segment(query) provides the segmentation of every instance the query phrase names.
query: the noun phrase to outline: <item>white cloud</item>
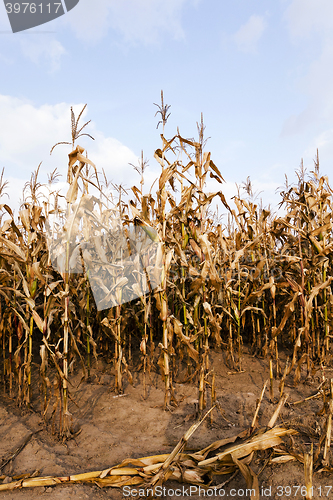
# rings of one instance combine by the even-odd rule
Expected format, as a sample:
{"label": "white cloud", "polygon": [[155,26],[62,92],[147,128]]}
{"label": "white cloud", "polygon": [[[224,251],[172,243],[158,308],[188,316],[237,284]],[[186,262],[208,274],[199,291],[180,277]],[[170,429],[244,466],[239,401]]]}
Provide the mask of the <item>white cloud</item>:
{"label": "white cloud", "polygon": [[328,162],[330,169],[331,167],[331,159],[333,156],[333,129],[331,128],[322,132],[315,137],[311,142],[309,146],[304,152],[303,156],[304,160],[306,166],[310,165],[309,170],[313,169],[313,160],[316,154],[317,148],[319,152],[319,158],[324,160],[322,163],[320,159],[321,166],[325,169]]}
{"label": "white cloud", "polygon": [[110,20],[109,19],[109,12],[111,1],[109,0],[94,0],[93,3],[88,0],[80,0],[78,5],[64,16],[62,17],[62,21],[69,24],[78,38],[85,41],[98,41],[105,36],[108,30]]}
{"label": "white cloud", "polygon": [[[18,179],[12,176],[9,176],[5,168],[4,179],[8,184],[4,191],[5,194],[1,197],[0,202],[1,204],[5,204],[9,205],[14,212],[14,214],[17,214],[18,209],[23,200],[22,195],[24,187],[26,181],[22,179]],[[10,217],[4,216],[4,220]]]}
{"label": "white cloud", "polygon": [[[62,44],[52,35],[42,33],[45,28],[45,26],[40,29],[38,27],[28,31],[14,34],[11,32],[11,28],[8,17],[4,9],[3,15],[0,15],[0,31],[4,31],[1,35],[1,41],[5,42],[1,48],[0,61],[8,65],[17,64],[17,54],[21,52],[24,56],[35,64],[44,67],[50,74],[55,72],[60,68],[61,58],[67,53]],[[50,29],[49,24],[47,29]]]}
{"label": "white cloud", "polygon": [[149,0],[128,0],[126,7],[118,1],[114,1],[110,2],[110,7],[111,23],[112,27],[121,33],[127,42],[136,42],[141,41],[147,44],[158,41],[160,32],[165,32],[171,35],[175,39],[179,39],[184,38],[184,33],[181,24],[181,15],[182,9],[186,3],[186,0]]}
{"label": "white cloud", "polygon": [[246,23],[240,27],[238,31],[233,35],[233,39],[237,46],[240,51],[247,53],[256,53],[257,45],[266,27],[266,22],[264,16],[252,15]]}
{"label": "white cloud", "polygon": [[10,162],[15,163],[20,173],[25,176],[31,172],[50,149],[53,144],[60,137],[68,137],[69,107],[67,104],[59,104],[55,106],[44,105],[38,108],[33,106],[31,102],[8,96],[0,95],[0,155],[2,163]]}
{"label": "white cloud", "polygon": [[107,32],[110,27],[121,35],[122,39],[128,43],[138,43],[151,44],[159,41],[161,34],[167,34],[175,39],[183,39],[184,35],[181,20],[183,9],[189,5],[197,6],[199,0],[128,0],[124,1],[114,0],[94,0],[93,4],[87,0],[81,0],[77,6],[64,17],[65,22],[69,23],[78,37],[85,40],[96,41],[100,40]]}
{"label": "white cloud", "polygon": [[99,172],[101,172],[103,168],[107,175],[109,180],[117,184],[123,184],[127,186],[127,188],[135,184],[137,180],[137,175],[129,163],[136,165],[137,163],[137,157],[130,149],[115,138],[105,137],[101,132],[92,130],[92,134],[95,139],[95,143],[92,143],[87,147],[89,156],[95,164]]}
{"label": "white cloud", "polygon": [[12,57],[8,57],[8,55],[2,54],[0,52],[0,61],[5,64],[9,66],[12,66],[14,63],[14,59]]}
{"label": "white cloud", "polygon": [[[252,189],[255,200],[254,203],[260,206],[261,200],[264,207],[266,207],[270,204],[272,209],[276,210],[279,202],[281,201],[279,195],[276,191],[280,187],[279,183],[271,181],[264,181],[251,178]],[[231,208],[236,209],[236,206],[232,198],[238,195],[237,183],[228,181],[222,184],[218,184],[215,180],[208,179],[207,181],[205,190],[210,193],[218,191],[222,191],[228,204]],[[213,200],[211,207],[214,210],[218,206],[219,213],[226,213],[226,210],[218,197]],[[249,197],[243,187],[243,182],[240,183],[238,183],[239,193],[242,199],[246,199]]]}
{"label": "white cloud", "polygon": [[290,35],[293,40],[308,38],[313,32],[317,32],[321,35],[330,35],[333,27],[333,4],[331,0],[292,0],[285,13],[286,18]]}
{"label": "white cloud", "polygon": [[289,117],[284,124],[281,135],[289,135],[302,132],[310,126],[318,124],[322,121],[330,120],[333,112],[333,88],[331,84],[333,77],[333,3],[328,0],[292,0],[285,13],[285,17],[291,41],[297,44],[303,63],[304,70],[302,75],[298,80],[296,84],[300,92],[308,97],[308,104],[300,113]]}
{"label": "white cloud", "polygon": [[305,131],[307,127],[311,122],[313,118],[315,118],[315,106],[308,106],[298,114],[293,114],[289,116],[285,119],[281,130],[280,137],[286,137],[292,135],[301,133]]}
{"label": "white cloud", "polygon": [[[88,0],[81,0],[77,6],[63,16],[53,22],[53,27],[64,25],[70,28],[81,41],[89,43],[98,43],[110,30],[114,31],[113,39],[116,44],[124,42],[128,45],[140,43],[147,45],[159,43],[164,35],[177,40],[183,39],[185,35],[182,25],[182,15],[186,8],[197,7],[201,0],[96,0],[92,3]],[[53,36],[47,35],[42,38],[40,34],[22,33],[17,36],[10,34],[10,26],[8,18],[5,14],[0,19],[0,30],[8,30],[9,44],[17,50],[17,46],[25,57],[37,65],[45,67],[50,74],[59,70],[62,59],[67,52],[62,43]],[[8,47],[0,55],[0,59],[7,64],[16,62],[8,59]]]}
{"label": "white cloud", "polygon": [[51,38],[43,37],[42,44],[39,36],[42,36],[37,34],[37,38],[33,38],[29,35],[20,38],[22,53],[36,65],[42,65],[48,67],[49,72],[53,73],[60,69],[60,64],[62,56],[66,53],[66,51],[62,44],[58,40]]}
{"label": "white cloud", "polygon": [[5,7],[1,5],[0,10],[1,15],[0,16],[0,30],[6,32],[4,33],[6,36],[11,33],[11,28],[8,16],[6,13]]}
{"label": "white cloud", "polygon": [[[59,141],[71,141],[70,112],[70,105],[66,103],[36,107],[31,102],[7,96],[0,95],[0,168],[5,167],[5,178],[10,178],[10,184],[9,191],[11,199],[16,204],[18,199],[22,196],[22,185],[30,179],[31,172],[35,170],[41,161],[43,161],[40,171],[40,182],[47,182],[47,174],[56,168],[63,175],[62,180],[66,180],[67,172],[68,154],[71,146],[60,145],[55,148],[51,157],[49,153],[52,146]],[[95,138],[95,142],[85,136],[79,139],[79,144],[87,148],[89,157],[95,164],[98,171],[104,169],[108,179],[117,184],[124,183],[129,187],[137,182],[137,177],[132,167],[128,163],[137,163],[137,157],[131,150],[115,138],[105,137],[92,121],[85,130]],[[81,104],[73,107],[76,117],[83,106]],[[87,121],[83,115],[81,126]]]}

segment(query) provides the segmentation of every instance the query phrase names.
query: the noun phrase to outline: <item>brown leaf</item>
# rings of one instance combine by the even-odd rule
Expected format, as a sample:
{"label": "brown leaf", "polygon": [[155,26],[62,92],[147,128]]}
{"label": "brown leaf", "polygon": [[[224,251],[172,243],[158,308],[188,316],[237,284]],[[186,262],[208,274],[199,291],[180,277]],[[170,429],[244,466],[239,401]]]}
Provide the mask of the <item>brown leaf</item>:
{"label": "brown leaf", "polygon": [[234,462],[239,468],[246,482],[247,486],[251,491],[249,492],[251,497],[252,498],[256,500],[260,500],[259,489],[259,484],[257,476],[247,464],[245,464],[240,460],[239,460],[232,455],[231,455]]}
{"label": "brown leaf", "polygon": [[25,254],[24,253],[21,249],[21,248],[11,241],[7,239],[2,236],[0,236],[0,242],[1,242],[9,249],[13,252],[25,262],[26,260]]}
{"label": "brown leaf", "polygon": [[258,433],[245,442],[234,446],[219,454],[214,457],[199,462],[198,466],[205,466],[214,462],[223,460],[228,455],[232,455],[233,458],[242,458],[248,455],[253,451],[268,449],[278,445],[282,442],[280,437],[290,434],[296,434],[295,430],[276,427],[265,432]]}

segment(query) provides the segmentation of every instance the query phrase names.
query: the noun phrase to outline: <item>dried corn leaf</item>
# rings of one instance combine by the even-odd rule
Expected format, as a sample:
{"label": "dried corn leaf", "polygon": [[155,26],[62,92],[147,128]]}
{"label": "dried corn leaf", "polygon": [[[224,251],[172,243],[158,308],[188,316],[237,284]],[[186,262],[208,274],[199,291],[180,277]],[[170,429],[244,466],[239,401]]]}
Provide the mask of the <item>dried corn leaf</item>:
{"label": "dried corn leaf", "polygon": [[1,242],[18,257],[25,262],[26,261],[26,257],[24,253],[18,245],[7,239],[2,236],[0,236],[0,242]]}
{"label": "dried corn leaf", "polygon": [[251,490],[250,492],[250,496],[256,500],[260,500],[259,489],[259,484],[257,476],[247,464],[245,464],[240,460],[239,460],[232,455],[232,458],[235,463],[239,468],[246,482],[247,488]]}
{"label": "dried corn leaf", "polygon": [[198,463],[198,465],[202,467],[223,460],[227,455],[231,455],[235,458],[239,459],[249,455],[252,451],[263,450],[279,445],[282,442],[281,437],[291,434],[295,434],[296,430],[277,427],[264,432],[258,433],[246,442],[236,445],[213,457],[205,460]]}

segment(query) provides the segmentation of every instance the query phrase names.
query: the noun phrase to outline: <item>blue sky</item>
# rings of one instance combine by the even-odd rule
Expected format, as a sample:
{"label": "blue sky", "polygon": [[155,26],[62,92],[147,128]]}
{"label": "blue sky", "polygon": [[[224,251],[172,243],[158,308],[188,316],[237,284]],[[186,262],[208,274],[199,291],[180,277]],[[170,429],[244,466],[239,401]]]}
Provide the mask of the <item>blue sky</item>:
{"label": "blue sky", "polygon": [[[241,184],[250,175],[255,190],[260,191],[264,204],[280,202],[275,190],[284,183],[286,173],[291,182],[302,158],[306,167],[311,171],[318,146],[322,173],[330,176],[333,151],[333,5],[332,0],[232,0],[81,0],[74,9],[56,20],[34,29],[12,35],[4,6],[0,4],[0,168],[5,167],[5,176],[9,181],[10,204],[17,207],[24,183],[42,160],[41,181],[46,181],[48,173],[56,167],[66,177],[68,147],[58,146],[51,158],[48,151],[56,142],[70,140],[70,105],[77,111],[87,102],[86,120],[93,120],[87,129],[97,140],[83,138],[80,142],[100,171],[103,167],[111,181],[129,187],[138,183],[138,176],[128,162],[136,163],[142,149],[149,163],[146,179],[147,192],[160,170],[152,154],[160,145],[155,103],[159,102],[161,88],[171,111],[165,134],[172,138],[178,127],[184,137],[196,137],[196,125],[203,111],[208,140],[207,149],[227,182],[222,188],[229,199],[235,192],[235,183]],[[219,187],[209,183],[207,190],[212,191]]]}

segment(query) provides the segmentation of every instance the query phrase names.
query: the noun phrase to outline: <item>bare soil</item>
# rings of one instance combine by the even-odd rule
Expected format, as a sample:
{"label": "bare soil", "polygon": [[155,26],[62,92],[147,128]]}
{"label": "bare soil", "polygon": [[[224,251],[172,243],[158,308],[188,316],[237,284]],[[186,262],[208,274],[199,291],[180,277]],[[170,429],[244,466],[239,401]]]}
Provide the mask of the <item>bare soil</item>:
{"label": "bare soil", "polygon": [[[63,476],[108,468],[127,458],[134,458],[171,452],[181,437],[196,419],[198,388],[192,384],[175,384],[178,407],[166,411],[163,409],[164,393],[160,374],[151,373],[147,400],[143,398],[142,373],[135,373],[133,386],[127,383],[123,395],[118,396],[110,389],[113,377],[107,367],[96,366],[90,382],[80,382],[80,377],[74,378],[70,410],[73,416],[73,432],[77,433],[73,439],[63,442],[50,432],[38,411],[20,409],[4,395],[0,401],[0,464],[15,451],[31,433],[35,433],[24,448],[0,473],[7,479],[27,473],[42,476]],[[197,450],[207,446],[216,440],[236,435],[251,425],[257,401],[265,381],[269,376],[268,360],[260,359],[245,353],[242,373],[231,373],[225,362],[224,352],[215,350],[210,353],[210,362],[216,373],[217,398],[224,413],[214,410],[212,423],[206,419],[188,442],[187,450]],[[314,399],[298,405],[291,404],[315,393],[321,381],[322,373],[318,371],[310,380],[306,380],[305,367],[297,387],[293,387],[293,372],[286,381],[285,392],[289,394],[288,403],[282,410],[278,423],[291,425],[300,432],[295,441],[300,452],[310,451],[310,440],[316,444],[324,425],[325,417],[316,414],[324,407],[321,399]],[[251,466],[258,475],[262,498],[303,498],[297,487],[304,485],[303,465],[298,462],[276,465],[268,463],[269,453],[264,452],[255,456]],[[100,488],[95,485],[65,485],[30,488],[0,493],[1,500],[41,499],[54,500],[97,500],[126,498],[121,490],[112,488]],[[333,476],[326,473],[315,473],[314,478],[314,498],[333,498]],[[246,482],[239,473],[225,487],[225,498],[245,498]],[[259,414],[259,425],[265,427],[277,406],[269,400],[269,392],[267,388]],[[183,487],[177,483],[167,482],[164,498],[177,498],[168,490]],[[274,383],[275,399],[279,396],[277,379]],[[204,498],[202,493],[190,495],[193,500]],[[229,477],[221,476],[216,479],[219,484],[226,481]],[[182,499],[189,498],[186,494],[176,497]],[[235,496],[230,493],[234,487],[237,491]],[[325,375],[329,378],[329,368]]]}

